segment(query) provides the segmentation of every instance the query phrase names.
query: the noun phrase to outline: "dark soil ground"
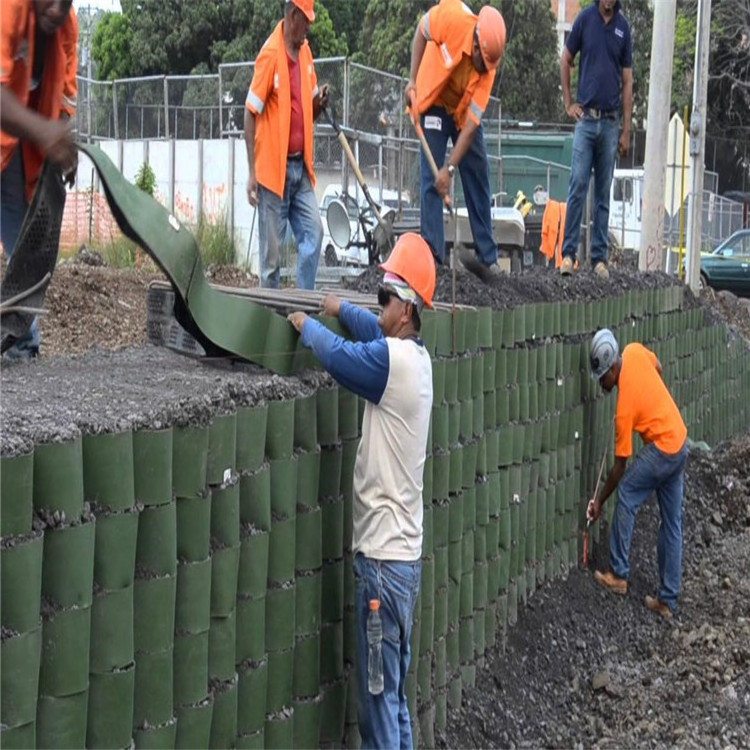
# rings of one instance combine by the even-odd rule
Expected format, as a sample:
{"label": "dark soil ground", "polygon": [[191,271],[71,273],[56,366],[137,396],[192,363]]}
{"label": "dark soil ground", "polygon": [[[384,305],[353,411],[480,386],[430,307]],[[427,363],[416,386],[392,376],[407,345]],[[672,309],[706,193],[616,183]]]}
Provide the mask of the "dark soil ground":
{"label": "dark soil ground", "polygon": [[[566,581],[543,586],[519,615],[518,625],[508,632],[506,650],[497,649],[477,677],[476,687],[465,690],[463,707],[449,716],[449,727],[437,741],[440,747],[647,747],[678,746],[704,748],[750,747],[750,463],[750,435],[707,453],[691,452],[687,474],[684,516],[683,588],[677,617],[668,622],[649,612],[642,603],[646,594],[653,594],[657,583],[656,543],[658,512],[654,498],[641,510],[636,523],[631,554],[632,573],[628,595],[622,598],[608,593],[595,582],[590,570],[573,570]],[[606,545],[594,550],[593,567],[606,568]]]}

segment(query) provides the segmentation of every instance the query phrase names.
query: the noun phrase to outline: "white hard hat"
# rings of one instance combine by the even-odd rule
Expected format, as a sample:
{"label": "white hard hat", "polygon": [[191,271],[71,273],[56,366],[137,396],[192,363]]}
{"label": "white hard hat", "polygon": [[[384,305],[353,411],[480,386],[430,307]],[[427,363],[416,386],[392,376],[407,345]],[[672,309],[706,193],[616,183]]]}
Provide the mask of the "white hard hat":
{"label": "white hard hat", "polygon": [[593,377],[598,380],[610,369],[617,359],[619,354],[619,346],[611,330],[607,329],[602,329],[597,332],[592,340],[590,350],[590,363]]}

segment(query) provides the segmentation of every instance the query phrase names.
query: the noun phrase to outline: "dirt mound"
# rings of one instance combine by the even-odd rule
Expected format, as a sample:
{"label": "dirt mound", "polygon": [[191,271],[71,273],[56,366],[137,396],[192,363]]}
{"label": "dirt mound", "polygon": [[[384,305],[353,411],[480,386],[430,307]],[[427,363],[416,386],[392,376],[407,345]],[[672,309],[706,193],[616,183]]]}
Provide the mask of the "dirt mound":
{"label": "dirt mound", "polygon": [[[708,453],[691,452],[686,479],[684,514],[683,586],[677,618],[666,623],[643,607],[643,596],[653,593],[657,580],[656,547],[658,512],[653,498],[638,515],[631,553],[632,571],[628,596],[620,598],[609,594],[595,583],[589,571],[574,570],[565,581],[545,586],[534,595],[509,634],[505,653],[500,646],[487,656],[487,667],[477,674],[476,687],[465,690],[463,708],[450,714],[447,731],[437,739],[441,747],[546,747],[573,746],[624,747],[681,744],[697,747],[750,747],[750,545],[750,436]],[[597,567],[606,568],[606,547],[593,550]],[[708,524],[714,529],[708,537],[703,531]]]}

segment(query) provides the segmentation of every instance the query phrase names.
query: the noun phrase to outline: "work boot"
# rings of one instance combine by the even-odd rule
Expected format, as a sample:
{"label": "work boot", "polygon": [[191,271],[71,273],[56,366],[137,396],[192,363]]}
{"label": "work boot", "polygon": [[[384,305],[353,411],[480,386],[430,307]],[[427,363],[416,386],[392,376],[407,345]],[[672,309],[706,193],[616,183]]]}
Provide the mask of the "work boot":
{"label": "work boot", "polygon": [[561,275],[566,276],[572,274],[574,268],[574,264],[572,258],[565,256],[561,262],[560,271]]}
{"label": "work boot", "polygon": [[666,619],[670,619],[673,617],[673,613],[668,606],[659,600],[658,598],[647,595],[645,598],[645,606],[650,610],[658,614]]}
{"label": "work boot", "polygon": [[496,262],[487,267],[490,277],[495,278],[499,278],[505,275],[506,273]]}
{"label": "work boot", "polygon": [[598,276],[603,279],[608,279],[610,276],[606,263],[600,261],[595,265],[594,269],[594,273]]}
{"label": "work boot", "polygon": [[625,595],[627,592],[627,580],[616,577],[610,569],[603,573],[597,570],[594,573],[595,580],[601,585],[608,589],[612,592],[619,595]]}

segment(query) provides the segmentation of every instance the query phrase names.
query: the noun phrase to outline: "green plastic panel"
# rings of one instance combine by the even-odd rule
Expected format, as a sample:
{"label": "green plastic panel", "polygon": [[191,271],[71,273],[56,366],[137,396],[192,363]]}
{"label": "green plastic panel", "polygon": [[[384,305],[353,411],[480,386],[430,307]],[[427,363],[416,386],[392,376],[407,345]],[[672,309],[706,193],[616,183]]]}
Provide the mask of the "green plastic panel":
{"label": "green plastic panel", "polygon": [[173,647],[155,653],[141,652],[136,654],[133,720],[133,726],[142,728],[146,725],[157,727],[171,721],[173,714]]}
{"label": "green plastic panel", "polygon": [[84,691],[62,697],[40,697],[37,708],[36,734],[37,748],[53,748],[61,750],[78,750],[86,745],[87,723],[88,691]]}
{"label": "green plastic panel", "polygon": [[210,549],[211,511],[211,497],[207,496],[190,498],[176,497],[176,559],[195,562],[203,560],[209,555]]}
{"label": "green plastic panel", "polygon": [[240,545],[214,550],[212,554],[211,601],[211,615],[215,617],[225,617],[230,615],[235,609],[237,594],[237,587],[240,552]]}
{"label": "green plastic panel", "polygon": [[2,666],[0,673],[0,680],[2,700],[0,704],[0,723],[5,727],[18,727],[34,721],[36,716],[39,679],[39,668],[41,653],[42,629],[38,627],[32,631],[9,638],[4,638],[0,646],[0,659]]}
{"label": "green plastic panel", "polygon": [[175,741],[175,748],[182,750],[191,750],[208,747],[213,713],[213,697],[212,695],[195,704],[179,706],[176,710],[177,724],[177,729]]}
{"label": "green plastic panel", "polygon": [[173,492],[179,497],[191,498],[203,495],[207,482],[207,472],[209,433],[209,427],[175,427],[173,431],[173,449],[172,470]]}
{"label": "green plastic panel", "polygon": [[141,430],[133,433],[133,450],[134,490],[136,500],[146,506],[168,504],[172,499],[172,477],[173,431],[171,427],[163,430]]}
{"label": "green plastic panel", "polygon": [[94,555],[94,580],[97,586],[107,590],[115,590],[132,585],[134,576],[139,518],[139,513],[132,511],[97,516]]}
{"label": "green plastic panel", "polygon": [[135,682],[135,666],[132,662],[127,668],[113,672],[91,674],[88,701],[86,741],[86,747],[119,750],[128,746],[131,741],[134,686]]}
{"label": "green plastic panel", "polygon": [[64,512],[68,520],[76,519],[82,511],[84,499],[83,483],[82,440],[78,439],[62,443],[48,443],[35,445],[33,468],[33,497],[34,507]]}
{"label": "green plastic panel", "polygon": [[236,419],[237,432],[236,441],[236,469],[241,472],[256,472],[264,462],[268,412],[268,406],[264,404],[259,406],[238,408]]}
{"label": "green plastic panel", "polygon": [[38,533],[33,536],[17,540],[14,546],[8,546],[0,551],[0,615],[2,619],[2,626],[18,633],[27,633],[37,628],[39,624],[41,592],[42,586],[43,535]]}
{"label": "green plastic panel", "polygon": [[86,607],[91,604],[92,594],[94,563],[95,523],[89,522],[77,526],[54,528],[45,530],[42,578],[42,591],[43,595],[62,607]]}
{"label": "green plastic panel", "polygon": [[192,705],[200,702],[207,692],[209,675],[209,632],[205,631],[200,633],[176,634],[174,640],[174,705]]}
{"label": "green plastic panel", "polygon": [[39,695],[60,697],[72,695],[86,690],[88,683],[90,638],[91,608],[61,610],[42,623],[42,654],[39,678]]}
{"label": "green plastic panel", "polygon": [[209,438],[206,475],[207,481],[210,485],[218,485],[227,481],[235,471],[237,447],[237,417],[236,413],[215,416],[209,428]]}
{"label": "green plastic panel", "polygon": [[133,661],[134,649],[133,620],[134,614],[134,599],[133,586],[115,591],[104,591],[94,596],[91,613],[91,633],[89,671],[102,673],[124,668]]}
{"label": "green plastic panel", "polygon": [[33,497],[34,453],[32,452],[12,457],[0,457],[0,536],[22,535],[30,532],[32,527]]}
{"label": "green plastic panel", "polygon": [[175,615],[175,631],[186,634],[195,634],[207,631],[210,623],[211,581],[211,570],[212,564],[211,557],[201,561],[180,563],[177,569]]}
{"label": "green plastic panel", "polygon": [[136,651],[153,652],[166,650],[172,645],[175,617],[176,575],[170,575],[153,578],[136,578],[134,585],[134,646]]}
{"label": "green plastic panel", "polygon": [[152,575],[160,576],[176,574],[177,558],[177,514],[176,501],[166,505],[145,507],[139,517],[136,557],[136,568]]}
{"label": "green plastic panel", "polygon": [[127,430],[116,434],[85,435],[82,440],[83,478],[85,500],[97,506],[116,511],[132,507],[135,502],[133,436],[131,431]]}
{"label": "green plastic panel", "polygon": [[242,524],[249,524],[257,530],[270,531],[271,525],[271,494],[270,467],[269,463],[264,463],[258,470],[250,474],[242,475],[240,481],[240,519]]}

